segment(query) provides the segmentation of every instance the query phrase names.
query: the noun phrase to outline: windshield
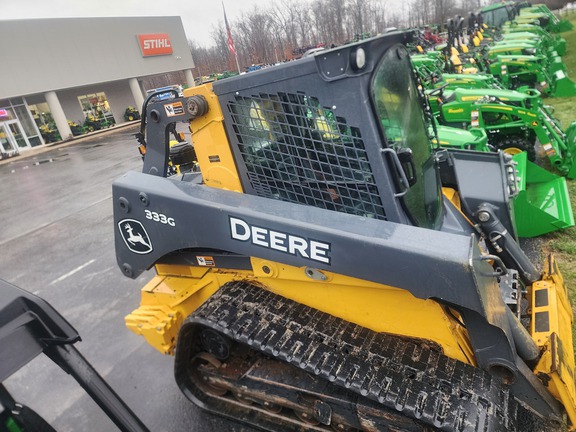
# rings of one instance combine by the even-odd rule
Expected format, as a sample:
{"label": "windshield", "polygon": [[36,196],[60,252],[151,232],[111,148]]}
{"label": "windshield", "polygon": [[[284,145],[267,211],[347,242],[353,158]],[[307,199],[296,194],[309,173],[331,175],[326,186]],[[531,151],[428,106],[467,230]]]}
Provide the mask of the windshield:
{"label": "windshield", "polygon": [[502,6],[502,7],[487,11],[483,11],[482,14],[484,23],[490,26],[495,27],[500,27],[507,21],[513,19],[514,13],[506,6]]}
{"label": "windshield", "polygon": [[404,47],[399,45],[388,50],[381,60],[373,76],[371,96],[385,140],[381,146],[391,148],[399,155],[411,152],[414,169],[409,169],[411,186],[402,199],[406,210],[416,225],[436,229],[441,212],[441,198],[439,177],[425,123],[421,100],[412,74],[409,56]]}

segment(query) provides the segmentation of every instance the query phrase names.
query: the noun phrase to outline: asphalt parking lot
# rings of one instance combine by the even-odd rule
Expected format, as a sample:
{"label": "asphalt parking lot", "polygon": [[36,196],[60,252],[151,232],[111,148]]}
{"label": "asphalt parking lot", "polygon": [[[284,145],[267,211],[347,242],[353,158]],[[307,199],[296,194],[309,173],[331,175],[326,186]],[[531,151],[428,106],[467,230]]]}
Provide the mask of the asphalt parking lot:
{"label": "asphalt parking lot", "polygon": [[[151,270],[134,280],[124,277],[116,264],[113,239],[111,188],[113,180],[129,170],[140,170],[141,161],[133,135],[137,129],[136,124],[67,144],[49,148],[0,163],[1,200],[0,213],[0,278],[42,297],[52,304],[79,332],[83,340],[76,345],[78,349],[152,431],[178,432],[183,431],[248,431],[252,430],[204,412],[193,406],[179,391],[173,377],[173,358],[164,356],[147,345],[143,339],[125,328],[123,317],[138,306],[141,288],[153,275]],[[7,380],[4,384],[18,400],[36,410],[59,431],[117,431],[116,427],[83,391],[78,384],[44,356],[40,356]]]}

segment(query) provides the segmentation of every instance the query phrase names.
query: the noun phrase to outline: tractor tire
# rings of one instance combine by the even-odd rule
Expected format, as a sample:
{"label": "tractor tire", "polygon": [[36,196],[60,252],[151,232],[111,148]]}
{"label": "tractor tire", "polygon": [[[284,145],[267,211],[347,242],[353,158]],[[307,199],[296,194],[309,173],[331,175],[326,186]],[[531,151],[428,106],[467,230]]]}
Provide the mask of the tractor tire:
{"label": "tractor tire", "polygon": [[534,146],[528,139],[520,137],[508,137],[503,140],[498,144],[498,148],[506,153],[513,155],[517,154],[523,151],[527,153],[527,157],[530,162],[535,162],[536,158],[536,151]]}

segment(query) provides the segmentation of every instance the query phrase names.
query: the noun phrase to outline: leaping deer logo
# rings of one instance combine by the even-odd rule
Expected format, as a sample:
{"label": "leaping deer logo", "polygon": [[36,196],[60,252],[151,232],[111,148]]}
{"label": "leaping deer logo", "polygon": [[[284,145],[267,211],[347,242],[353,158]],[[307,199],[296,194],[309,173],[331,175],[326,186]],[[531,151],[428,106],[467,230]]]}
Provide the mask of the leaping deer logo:
{"label": "leaping deer logo", "polygon": [[133,228],[128,222],[124,226],[129,235],[130,236],[126,239],[130,244],[135,245],[136,243],[140,243],[144,245],[149,248],[151,247],[144,239],[140,233],[134,235]]}
{"label": "leaping deer logo", "polygon": [[152,251],[152,246],[148,235],[144,227],[139,221],[132,219],[124,219],[118,223],[118,228],[119,228],[126,246],[133,252],[139,254],[146,254]]}

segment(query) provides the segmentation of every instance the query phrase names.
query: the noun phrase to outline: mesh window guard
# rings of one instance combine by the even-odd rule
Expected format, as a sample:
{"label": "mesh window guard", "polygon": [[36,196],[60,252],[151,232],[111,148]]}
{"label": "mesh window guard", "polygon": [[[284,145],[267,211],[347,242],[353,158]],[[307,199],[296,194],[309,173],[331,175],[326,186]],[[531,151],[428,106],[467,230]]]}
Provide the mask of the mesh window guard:
{"label": "mesh window guard", "polygon": [[373,218],[385,219],[385,214],[359,129],[348,125],[344,118],[337,117],[331,109],[321,106],[317,98],[300,93],[279,93],[245,97],[238,96],[227,105],[233,117],[233,126],[239,151],[244,161],[252,188],[260,196]]}

